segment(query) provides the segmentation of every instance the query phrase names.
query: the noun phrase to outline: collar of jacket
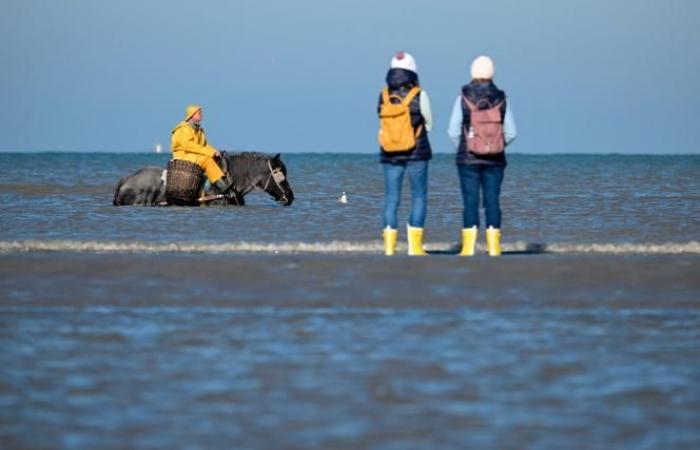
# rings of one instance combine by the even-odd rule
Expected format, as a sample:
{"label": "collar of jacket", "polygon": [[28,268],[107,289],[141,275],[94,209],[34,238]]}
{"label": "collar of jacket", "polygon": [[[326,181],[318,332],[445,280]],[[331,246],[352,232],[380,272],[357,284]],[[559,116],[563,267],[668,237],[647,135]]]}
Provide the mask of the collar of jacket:
{"label": "collar of jacket", "polygon": [[172,133],[174,133],[179,129],[184,127],[188,127],[192,128],[195,132],[202,130],[201,126],[196,126],[192,123],[188,121],[181,121],[183,122],[178,123],[172,131]]}
{"label": "collar of jacket", "polygon": [[491,102],[497,100],[505,96],[505,95],[492,81],[488,80],[486,81],[474,80],[462,87],[462,92],[469,100],[476,100],[484,98],[488,98]]}

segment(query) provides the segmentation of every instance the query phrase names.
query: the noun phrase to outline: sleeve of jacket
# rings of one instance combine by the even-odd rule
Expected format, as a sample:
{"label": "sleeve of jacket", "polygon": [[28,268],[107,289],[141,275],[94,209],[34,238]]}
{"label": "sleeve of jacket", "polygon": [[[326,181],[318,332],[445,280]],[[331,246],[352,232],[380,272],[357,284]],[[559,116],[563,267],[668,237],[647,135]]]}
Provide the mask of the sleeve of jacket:
{"label": "sleeve of jacket", "polygon": [[203,146],[205,150],[209,151],[211,156],[213,157],[214,155],[218,150],[214,147],[210,145],[209,144],[205,134],[203,133]]}
{"label": "sleeve of jacket", "polygon": [[426,91],[422,90],[420,94],[419,100],[420,104],[420,110],[423,117],[425,121],[425,127],[428,132],[432,131],[433,125],[433,119],[431,105],[429,97]]}
{"label": "sleeve of jacket", "polygon": [[215,149],[208,145],[201,145],[196,142],[194,130],[187,126],[183,126],[176,129],[173,134],[173,151],[184,151],[189,153],[193,153],[209,157],[213,157],[215,153]]}
{"label": "sleeve of jacket", "polygon": [[455,149],[459,148],[460,141],[462,138],[463,114],[461,102],[463,97],[460,94],[455,101],[449,123],[448,131],[448,135]]}
{"label": "sleeve of jacket", "polygon": [[517,127],[515,121],[514,115],[509,100],[506,104],[506,110],[504,120],[503,128],[504,134],[504,138],[506,145],[510,145],[517,137]]}

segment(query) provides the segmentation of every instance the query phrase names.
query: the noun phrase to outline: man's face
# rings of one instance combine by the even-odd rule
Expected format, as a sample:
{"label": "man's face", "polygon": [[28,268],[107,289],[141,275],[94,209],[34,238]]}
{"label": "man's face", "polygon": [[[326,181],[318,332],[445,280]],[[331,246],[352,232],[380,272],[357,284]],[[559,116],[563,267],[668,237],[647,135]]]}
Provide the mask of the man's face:
{"label": "man's face", "polygon": [[200,109],[192,115],[192,121],[198,123],[203,119],[203,113],[201,109]]}

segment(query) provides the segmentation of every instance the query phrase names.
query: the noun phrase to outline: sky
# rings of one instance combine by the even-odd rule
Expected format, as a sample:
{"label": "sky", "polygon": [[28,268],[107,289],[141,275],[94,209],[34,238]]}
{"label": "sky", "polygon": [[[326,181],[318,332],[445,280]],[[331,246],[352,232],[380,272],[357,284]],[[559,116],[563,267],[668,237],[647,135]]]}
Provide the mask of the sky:
{"label": "sky", "polygon": [[451,110],[461,86],[469,81],[469,67],[473,58],[486,53],[496,62],[495,83],[507,93],[520,135],[509,151],[524,153],[700,153],[700,86],[700,3],[696,0],[495,0],[486,1],[346,0],[188,0],[3,0],[0,21],[0,151],[150,152],[158,142],[169,150],[170,131],[182,118],[187,103],[204,105],[204,124],[210,143],[219,149],[276,152],[377,152],[376,101],[393,53],[402,49],[416,57],[421,84],[431,97],[435,125],[430,138],[435,153],[453,152],[446,131]]}

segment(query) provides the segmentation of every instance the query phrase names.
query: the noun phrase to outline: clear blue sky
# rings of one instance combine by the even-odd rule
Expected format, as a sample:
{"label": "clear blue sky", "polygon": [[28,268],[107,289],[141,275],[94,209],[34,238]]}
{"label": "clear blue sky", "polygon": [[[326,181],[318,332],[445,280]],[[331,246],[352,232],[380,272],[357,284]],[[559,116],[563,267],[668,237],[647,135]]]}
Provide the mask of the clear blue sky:
{"label": "clear blue sky", "polygon": [[468,81],[469,62],[480,54],[490,54],[496,62],[496,83],[508,92],[521,136],[511,150],[526,153],[700,153],[700,144],[700,2],[696,0],[492,0],[487,2],[403,0],[196,1],[3,0],[0,21],[0,105],[0,151],[151,151],[156,141],[169,148],[170,129],[179,121],[188,102],[205,105],[205,126],[211,143],[219,148],[279,152],[377,152],[375,103],[393,52],[402,48],[416,56],[422,85],[431,95],[436,125],[431,137],[436,152],[452,151],[446,133],[451,107],[461,85]]}

